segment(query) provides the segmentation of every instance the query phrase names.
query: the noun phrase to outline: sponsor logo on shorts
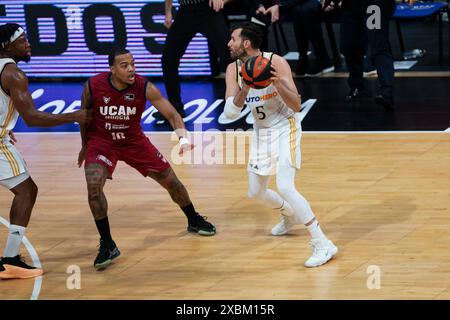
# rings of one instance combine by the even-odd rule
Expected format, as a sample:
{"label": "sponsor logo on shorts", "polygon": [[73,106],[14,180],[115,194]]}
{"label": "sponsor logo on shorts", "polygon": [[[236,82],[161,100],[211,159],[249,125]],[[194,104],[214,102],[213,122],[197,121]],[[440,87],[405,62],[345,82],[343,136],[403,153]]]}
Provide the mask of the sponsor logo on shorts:
{"label": "sponsor logo on shorts", "polygon": [[102,155],[97,155],[96,159],[101,161],[105,163],[109,166],[111,167],[112,166],[112,162],[104,156]]}

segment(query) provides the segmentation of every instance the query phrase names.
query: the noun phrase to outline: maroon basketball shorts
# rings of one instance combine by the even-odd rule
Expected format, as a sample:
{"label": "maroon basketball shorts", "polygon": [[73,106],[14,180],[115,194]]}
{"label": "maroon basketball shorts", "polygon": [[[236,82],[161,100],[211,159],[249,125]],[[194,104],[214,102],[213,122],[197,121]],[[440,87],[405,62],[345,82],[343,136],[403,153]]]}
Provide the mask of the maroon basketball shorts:
{"label": "maroon basketball shorts", "polygon": [[147,137],[143,138],[129,143],[122,143],[118,145],[111,142],[93,139],[88,142],[85,162],[85,166],[94,163],[100,164],[107,168],[109,173],[109,177],[111,177],[119,160],[123,161],[138,171],[144,176],[148,176],[150,172],[161,173],[170,167],[169,163]]}

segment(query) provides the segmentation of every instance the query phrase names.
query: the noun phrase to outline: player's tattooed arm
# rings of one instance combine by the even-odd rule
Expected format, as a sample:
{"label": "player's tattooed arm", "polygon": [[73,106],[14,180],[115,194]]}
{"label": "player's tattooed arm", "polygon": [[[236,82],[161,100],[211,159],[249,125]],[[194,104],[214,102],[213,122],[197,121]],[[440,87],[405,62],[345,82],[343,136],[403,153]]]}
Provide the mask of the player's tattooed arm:
{"label": "player's tattooed arm", "polygon": [[148,81],[146,89],[146,97],[153,105],[164,117],[169,123],[175,131],[179,138],[187,138],[187,131],[184,124],[182,117],[180,115],[168,100],[164,98],[158,88]]}
{"label": "player's tattooed arm", "polygon": [[28,80],[24,72],[18,68],[15,64],[7,64],[2,72],[1,77],[2,86],[10,96],[15,108],[28,126],[50,127],[72,122],[87,123],[91,120],[91,115],[84,110],[79,110],[71,113],[59,114],[53,114],[37,110],[34,105],[34,102],[28,88]]}
{"label": "player's tattooed arm", "polygon": [[178,137],[180,145],[180,149],[179,154],[181,155],[185,152],[195,147],[189,140],[188,132],[185,127],[184,122],[181,116],[167,99],[163,97],[159,89],[155,87],[152,83],[148,82],[146,89],[146,97],[153,105],[164,117],[170,124],[174,130]]}
{"label": "player's tattooed arm", "polygon": [[[92,105],[91,96],[89,88],[89,81],[86,81],[83,88],[83,91],[81,99],[81,105],[80,109],[92,109]],[[87,135],[88,125],[84,124],[85,125],[80,125],[80,131],[82,143],[82,146],[86,146],[87,142]]]}
{"label": "player's tattooed arm", "polygon": [[[80,168],[85,159],[86,152],[87,140],[88,125],[86,124],[80,124],[80,131],[82,146],[78,156],[78,165]],[[92,109],[92,105],[91,96],[89,88],[89,81],[86,81],[83,88],[83,91],[81,99],[81,105],[80,110],[86,109],[88,110]]]}

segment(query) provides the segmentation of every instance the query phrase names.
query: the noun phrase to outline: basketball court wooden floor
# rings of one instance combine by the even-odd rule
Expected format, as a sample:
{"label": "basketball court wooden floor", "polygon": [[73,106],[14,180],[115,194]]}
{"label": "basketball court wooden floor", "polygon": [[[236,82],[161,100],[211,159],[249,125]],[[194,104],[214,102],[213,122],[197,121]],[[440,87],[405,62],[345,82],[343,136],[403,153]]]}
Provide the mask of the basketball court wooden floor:
{"label": "basketball court wooden floor", "polygon": [[[86,200],[86,190],[83,173],[76,165],[80,142],[77,134],[19,135],[18,147],[26,158],[31,172],[40,189],[37,203],[26,235],[47,272],[40,280],[0,281],[0,299],[45,299],[417,299],[450,299],[450,135],[445,133],[339,134],[304,133],[302,145],[303,165],[297,177],[297,187],[310,202],[326,233],[341,248],[337,258],[326,265],[311,270],[302,266],[310,254],[306,230],[300,225],[288,236],[272,237],[269,230],[278,222],[279,214],[247,199],[247,177],[245,165],[175,165],[175,170],[188,189],[197,209],[217,226],[218,234],[213,238],[187,234],[185,217],[158,185],[122,164],[106,187],[113,235],[123,255],[108,269],[102,272],[95,271],[92,265],[97,252],[98,235]],[[169,159],[173,144],[168,134],[151,134],[151,139]],[[68,290],[67,284],[72,266],[80,267],[81,289]],[[7,218],[11,197],[9,192],[1,190],[1,217]],[[375,273],[367,274],[380,269],[379,289],[368,289]],[[6,228],[0,224],[0,247],[5,246]],[[21,251],[30,263],[31,257],[23,246]]]}

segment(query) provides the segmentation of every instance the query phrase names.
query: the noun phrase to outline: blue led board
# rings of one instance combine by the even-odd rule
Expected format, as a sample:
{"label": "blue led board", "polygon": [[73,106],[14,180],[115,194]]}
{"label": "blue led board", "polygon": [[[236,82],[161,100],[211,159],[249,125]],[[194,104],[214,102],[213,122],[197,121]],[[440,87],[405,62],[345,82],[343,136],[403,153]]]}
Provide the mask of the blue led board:
{"label": "blue led board", "polygon": [[[27,32],[32,49],[32,60],[27,64],[21,62],[20,66],[29,77],[87,77],[108,70],[107,54],[114,48],[125,47],[133,53],[139,73],[146,76],[162,76],[161,57],[167,31],[163,24],[164,20],[164,1],[122,1],[100,0],[93,1],[55,0],[51,1],[35,0],[27,0],[13,1],[0,1],[0,23],[12,22],[21,24]],[[179,71],[182,76],[211,75],[207,40],[198,33],[189,45],[181,61]],[[179,6],[174,0],[174,10]]]}

